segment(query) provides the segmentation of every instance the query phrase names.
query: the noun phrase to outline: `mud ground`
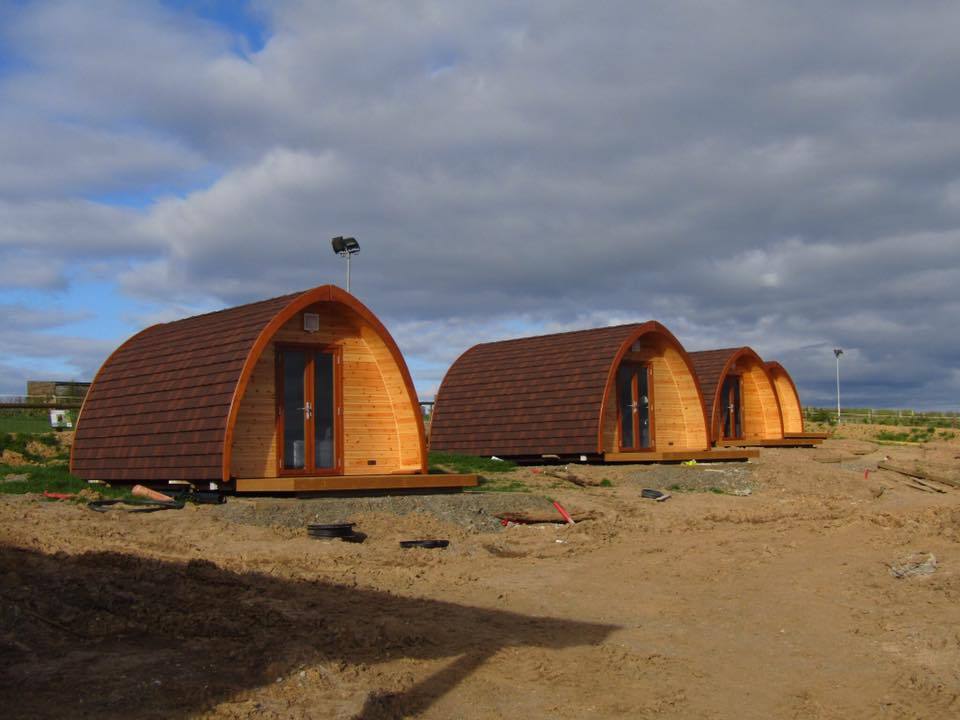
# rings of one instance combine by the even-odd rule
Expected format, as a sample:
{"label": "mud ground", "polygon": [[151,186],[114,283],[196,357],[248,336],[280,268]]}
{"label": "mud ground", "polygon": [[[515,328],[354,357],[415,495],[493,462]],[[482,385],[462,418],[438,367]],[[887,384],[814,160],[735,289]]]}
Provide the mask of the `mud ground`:
{"label": "mud ground", "polygon": [[[843,437],[815,449],[764,450],[760,460],[738,465],[577,467],[612,486],[582,489],[525,467],[509,474],[529,492],[306,499],[236,498],[221,506],[189,506],[181,511],[95,513],[82,506],[21,496],[0,498],[0,715],[6,718],[585,718],[960,718],[960,489],[939,493],[910,488],[904,477],[875,468],[880,460],[918,461],[958,478],[960,439],[938,440],[919,446],[870,443],[871,430],[843,428]],[[600,517],[575,525],[503,526],[493,516],[502,509],[549,509],[549,498]],[[307,522],[349,520],[369,536],[363,544],[311,540],[302,528]],[[889,567],[934,554],[934,572],[896,578]],[[402,550],[399,539],[449,538],[447,550]],[[642,487],[669,489],[674,497],[662,504],[639,498]]]}

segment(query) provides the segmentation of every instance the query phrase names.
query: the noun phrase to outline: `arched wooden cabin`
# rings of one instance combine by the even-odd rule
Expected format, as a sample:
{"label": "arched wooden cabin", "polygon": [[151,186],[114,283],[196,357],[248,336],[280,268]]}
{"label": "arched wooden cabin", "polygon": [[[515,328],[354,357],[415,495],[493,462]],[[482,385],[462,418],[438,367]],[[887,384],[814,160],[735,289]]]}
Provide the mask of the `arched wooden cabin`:
{"label": "arched wooden cabin", "polygon": [[711,451],[700,391],[687,354],[675,337],[660,323],[648,322],[480,344],[468,349],[447,372],[438,392],[431,425],[430,446],[432,450],[477,455],[532,459],[550,456],[633,462],[692,459],[741,459],[755,455],[749,451]]}
{"label": "arched wooden cabin", "polygon": [[704,400],[712,442],[721,446],[786,446],[800,444],[784,438],[782,414],[774,382],[763,360],[749,346],[694,352],[689,354],[697,375]]}
{"label": "arched wooden cabin", "polygon": [[428,475],[423,421],[410,375],[396,343],[375,315],[353,296],[330,285],[147,328],[122,344],[101,367],[81,409],[71,457],[71,472],[86,480],[153,484],[183,481],[241,491],[312,491],[475,485],[473,476]]}
{"label": "arched wooden cabin", "polygon": [[827,433],[806,432],[804,422],[802,406],[796,386],[789,373],[779,362],[772,361],[764,363],[773,381],[782,412],[784,427],[784,436],[789,439],[799,439],[821,440],[827,437]]}

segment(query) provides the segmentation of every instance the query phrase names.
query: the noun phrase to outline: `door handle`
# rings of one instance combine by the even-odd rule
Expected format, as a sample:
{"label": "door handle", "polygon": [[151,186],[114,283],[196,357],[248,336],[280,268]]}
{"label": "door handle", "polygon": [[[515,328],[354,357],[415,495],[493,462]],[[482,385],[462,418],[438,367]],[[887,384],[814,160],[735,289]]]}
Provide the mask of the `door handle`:
{"label": "door handle", "polygon": [[310,419],[312,416],[312,407],[310,402],[306,402],[304,407],[299,408],[300,410],[304,410],[305,412],[306,419]]}

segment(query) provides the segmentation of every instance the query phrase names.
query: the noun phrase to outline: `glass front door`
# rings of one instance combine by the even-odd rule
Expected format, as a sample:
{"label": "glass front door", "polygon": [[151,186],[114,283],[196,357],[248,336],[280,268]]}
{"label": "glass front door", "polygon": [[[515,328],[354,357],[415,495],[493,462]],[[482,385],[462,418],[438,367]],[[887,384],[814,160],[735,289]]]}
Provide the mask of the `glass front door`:
{"label": "glass front door", "polygon": [[653,448],[652,436],[651,397],[651,371],[648,365],[632,363],[623,363],[618,370],[617,377],[618,420],[621,450],[648,450]]}
{"label": "glass front door", "polygon": [[278,462],[280,471],[289,474],[314,474],[335,473],[339,468],[338,419],[340,415],[338,377],[338,357],[336,349],[315,349],[299,347],[282,347],[277,350],[278,447],[279,455]]}
{"label": "glass front door", "polygon": [[723,439],[742,439],[743,435],[742,424],[742,406],[741,377],[737,375],[728,375],[724,381],[721,392],[721,403],[722,407],[721,424]]}

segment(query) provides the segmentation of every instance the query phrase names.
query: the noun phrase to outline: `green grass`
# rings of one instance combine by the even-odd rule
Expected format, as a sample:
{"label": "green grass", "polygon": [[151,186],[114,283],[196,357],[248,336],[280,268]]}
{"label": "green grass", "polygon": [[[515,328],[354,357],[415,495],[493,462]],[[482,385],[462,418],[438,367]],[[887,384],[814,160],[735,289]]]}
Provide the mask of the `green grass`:
{"label": "green grass", "polygon": [[[83,480],[70,474],[68,468],[64,465],[26,465],[22,466],[0,465],[0,494],[13,494],[42,493],[46,490],[51,492],[76,493],[90,486]],[[129,496],[129,488],[113,488],[103,485],[97,485],[96,490],[108,497],[124,497]],[[27,475],[26,480],[11,482],[2,481],[9,475]]]}
{"label": "green grass", "polygon": [[23,414],[0,414],[0,433],[49,433],[51,430],[49,419],[44,416],[38,416]]}
{"label": "green grass", "polygon": [[516,463],[509,461],[498,461],[482,457],[439,452],[430,452],[429,457],[429,466],[430,472],[442,473],[449,472],[472,474],[508,472],[516,468]]}
{"label": "green grass", "polygon": [[613,487],[613,483],[610,479],[606,478],[605,478],[600,481],[600,482],[598,486],[601,487]]}
{"label": "green grass", "polygon": [[510,479],[501,477],[492,479],[481,477],[478,480],[478,485],[471,491],[482,492],[529,492],[529,488],[522,480],[516,479]]}
{"label": "green grass", "polygon": [[938,438],[942,440],[951,440],[956,437],[956,433],[951,431],[942,431],[938,434]]}
{"label": "green grass", "polygon": [[908,432],[882,431],[876,434],[875,439],[882,442],[904,442],[925,443],[930,441],[933,437],[936,431],[935,426],[929,426],[925,428],[913,428]]}

